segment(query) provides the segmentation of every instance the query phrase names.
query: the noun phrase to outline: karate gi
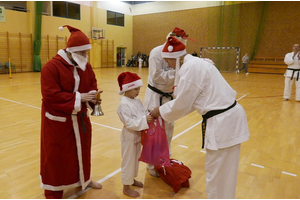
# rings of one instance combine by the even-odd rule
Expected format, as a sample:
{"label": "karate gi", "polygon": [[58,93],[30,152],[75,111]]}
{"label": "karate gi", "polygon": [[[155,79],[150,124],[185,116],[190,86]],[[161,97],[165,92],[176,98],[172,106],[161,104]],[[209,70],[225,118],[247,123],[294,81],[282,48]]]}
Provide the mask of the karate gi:
{"label": "karate gi", "polygon": [[[149,57],[149,69],[148,84],[152,86],[165,93],[172,93],[173,91],[172,89],[174,85],[175,75],[175,70],[169,67],[165,61],[162,57],[161,53],[163,49],[164,45],[160,45],[151,50]],[[145,93],[144,104],[145,108],[150,111],[156,107],[160,106],[160,101],[161,95],[155,92],[148,87],[147,88]],[[171,154],[171,146],[170,144],[173,136],[174,126],[174,122],[168,121],[170,122],[165,122],[165,128],[168,142],[170,154]],[[163,104],[171,100],[170,98],[162,97],[162,104]],[[154,166],[148,165],[148,169],[154,169]]]}
{"label": "karate gi", "polygon": [[91,123],[89,118],[88,107],[92,109],[95,104],[81,103],[81,98],[80,93],[85,93],[97,91],[97,81],[91,65],[88,62],[84,71],[74,66],[68,58],[63,50],[59,50],[58,54],[44,66],[41,72],[41,86],[42,100],[41,123],[41,152],[40,169],[41,187],[46,190],[55,191],[61,191],[67,188],[81,186],[83,190],[91,181],[90,173],[91,167],[91,137],[92,139]]}
{"label": "karate gi", "polygon": [[291,98],[292,90],[292,86],[296,78],[296,101],[300,101],[300,80],[297,79],[300,78],[300,74],[299,69],[300,71],[300,66],[298,56],[299,53],[293,57],[294,53],[295,52],[291,52],[291,53],[286,54],[284,61],[288,66],[288,68],[285,73],[284,75],[285,77],[285,83],[283,99],[289,99]]}
{"label": "karate gi", "polygon": [[141,100],[137,98],[131,99],[125,96],[120,98],[120,105],[118,106],[117,113],[124,126],[122,130],[121,137],[121,145],[122,163],[121,167],[122,181],[123,185],[131,185],[134,183],[134,179],[138,176],[139,163],[138,159],[140,158],[141,152],[141,131],[149,128],[146,117],[148,112],[145,109]]}
{"label": "karate gi", "polygon": [[[238,102],[235,106],[227,111],[212,117],[207,120],[205,143],[204,149],[207,150],[206,157],[206,186],[207,198],[235,198],[235,193],[237,178],[240,147],[240,143],[247,141],[250,136],[245,112],[242,106]],[[204,115],[209,111],[225,109],[232,105],[236,99],[236,92],[230,86],[222,76],[216,67],[210,62],[200,58],[195,57],[191,55],[186,55],[182,66],[178,72],[179,78],[179,83],[175,90],[176,95],[175,99],[163,105],[159,109],[160,113],[163,119],[167,121],[174,121],[196,110],[199,114]]]}

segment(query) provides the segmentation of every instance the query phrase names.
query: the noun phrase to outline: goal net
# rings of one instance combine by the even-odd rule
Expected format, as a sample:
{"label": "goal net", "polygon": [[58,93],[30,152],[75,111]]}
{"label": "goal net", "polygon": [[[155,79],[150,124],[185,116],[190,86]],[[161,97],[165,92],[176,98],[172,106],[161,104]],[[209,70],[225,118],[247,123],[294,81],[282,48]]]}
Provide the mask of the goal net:
{"label": "goal net", "polygon": [[208,58],[212,60],[215,64],[215,65],[219,70],[221,72],[234,72],[238,69],[239,57],[240,48],[238,47],[201,47],[200,50],[200,57],[203,58]]}

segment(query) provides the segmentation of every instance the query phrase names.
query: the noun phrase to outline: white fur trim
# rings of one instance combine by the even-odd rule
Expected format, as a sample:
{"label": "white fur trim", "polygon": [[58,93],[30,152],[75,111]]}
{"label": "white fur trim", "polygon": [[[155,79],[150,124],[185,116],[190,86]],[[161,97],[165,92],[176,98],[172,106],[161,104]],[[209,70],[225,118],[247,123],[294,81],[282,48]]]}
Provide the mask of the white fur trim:
{"label": "white fur trim", "polygon": [[56,116],[53,115],[48,112],[46,112],[45,115],[48,119],[55,121],[62,122],[66,122],[67,118],[66,120],[66,117],[62,117]]}
{"label": "white fur trim", "polygon": [[174,47],[170,45],[169,47],[168,45],[168,51],[171,52],[172,52],[174,48],[172,48]]}
{"label": "white fur trim", "polygon": [[143,84],[142,79],[138,79],[140,80],[137,80],[133,82],[131,82],[127,84],[122,85],[122,91],[119,91],[120,96],[121,95],[125,93],[123,92],[129,91],[129,90],[137,88],[143,86]]}
{"label": "white fur trim", "polygon": [[60,32],[61,30],[62,32],[64,27],[60,26],[59,28]]}
{"label": "white fur trim", "polygon": [[71,118],[72,118],[72,122],[75,135],[76,146],[77,148],[77,152],[79,167],[79,181],[82,187],[82,190],[84,190],[87,184],[85,183],[84,178],[83,162],[82,153],[81,141],[79,127],[77,119],[77,115],[72,115]]}
{"label": "white fur trim", "polygon": [[186,54],[186,49],[184,49],[184,50],[176,52],[162,52],[161,54],[163,58],[179,58]]}
{"label": "white fur trim", "polygon": [[91,44],[88,44],[80,46],[70,47],[66,48],[66,50],[72,53],[79,51],[82,51],[91,49]]}

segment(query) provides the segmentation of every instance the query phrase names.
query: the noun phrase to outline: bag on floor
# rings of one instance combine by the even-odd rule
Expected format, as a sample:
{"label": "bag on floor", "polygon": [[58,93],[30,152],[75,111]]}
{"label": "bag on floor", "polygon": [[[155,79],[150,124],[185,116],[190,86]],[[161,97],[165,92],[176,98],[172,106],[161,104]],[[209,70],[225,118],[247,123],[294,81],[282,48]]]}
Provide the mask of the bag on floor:
{"label": "bag on floor", "polygon": [[170,159],[171,166],[155,166],[155,169],[158,173],[163,181],[171,186],[174,192],[176,193],[183,187],[189,187],[189,178],[191,178],[191,170],[181,162],[177,160],[173,159]]}
{"label": "bag on floor", "polygon": [[160,117],[155,119],[154,119],[152,123],[149,124],[149,128],[146,131],[142,132],[142,137],[141,142],[143,146],[141,155],[139,159],[139,161],[140,161],[156,166],[162,166],[166,165],[170,167],[169,150],[166,133],[165,129],[164,120]]}

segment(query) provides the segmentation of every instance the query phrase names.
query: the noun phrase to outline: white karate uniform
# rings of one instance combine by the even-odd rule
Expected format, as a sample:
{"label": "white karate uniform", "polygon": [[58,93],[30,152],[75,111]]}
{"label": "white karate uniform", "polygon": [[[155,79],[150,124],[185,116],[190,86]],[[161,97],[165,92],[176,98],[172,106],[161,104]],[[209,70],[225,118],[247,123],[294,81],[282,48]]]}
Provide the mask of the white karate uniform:
{"label": "white karate uniform", "polygon": [[139,68],[142,68],[143,59],[141,58],[138,59],[139,63]]}
{"label": "white karate uniform", "polygon": [[[160,45],[151,50],[149,57],[149,67],[148,84],[162,91],[162,92],[169,93],[173,92],[172,87],[174,86],[175,74],[175,70],[172,68],[170,68],[162,57],[161,53],[165,45]],[[144,104],[145,108],[149,111],[151,111],[156,107],[160,106],[160,99],[161,95],[153,91],[148,87],[147,88],[145,93]],[[171,141],[173,136],[174,126],[174,122],[170,121],[165,123],[165,128],[169,147],[170,155],[171,153]],[[162,104],[163,104],[171,100],[171,99],[163,97]],[[154,166],[148,165],[148,169],[154,169]]]}
{"label": "white karate uniform", "polygon": [[118,107],[117,112],[121,121],[123,122],[124,126],[122,130],[121,137],[121,145],[122,163],[121,167],[122,179],[122,183],[125,185],[131,185],[134,183],[134,179],[138,176],[139,163],[138,159],[140,158],[141,152],[141,131],[149,128],[146,117],[148,112],[145,109],[141,100],[137,98],[131,99],[124,96],[120,98],[120,104]]}
{"label": "white karate uniform", "polygon": [[[285,82],[284,93],[283,98],[288,99],[292,98],[291,97],[292,91],[292,86],[298,75],[300,79],[300,71],[294,71],[294,75],[293,72],[293,70],[288,70],[291,69],[293,69],[300,70],[300,66],[298,56],[299,53],[293,57],[294,53],[295,52],[290,52],[292,53],[287,53],[284,60],[285,64],[287,64],[289,69],[286,70],[285,75],[284,73],[285,78]],[[296,81],[296,100],[299,101],[300,101],[300,80]],[[293,77],[292,79],[290,78]]]}
{"label": "white karate uniform", "polygon": [[[208,198],[234,198],[235,194],[236,182],[238,170],[239,154],[240,151],[239,144],[248,140],[250,134],[248,129],[248,125],[245,112],[242,106],[237,103],[234,107],[225,112],[219,114],[212,117],[207,120],[204,149],[207,149],[206,160],[206,190]],[[163,119],[167,121],[174,121],[196,110],[199,114],[203,115],[212,110],[220,110],[225,109],[232,105],[236,99],[236,93],[222,76],[218,70],[210,61],[190,55],[186,55],[183,64],[178,73],[180,79],[175,91],[176,95],[175,99],[163,105],[159,108],[160,113]],[[224,190],[227,184],[233,186]],[[223,180],[227,173],[228,177]]]}

